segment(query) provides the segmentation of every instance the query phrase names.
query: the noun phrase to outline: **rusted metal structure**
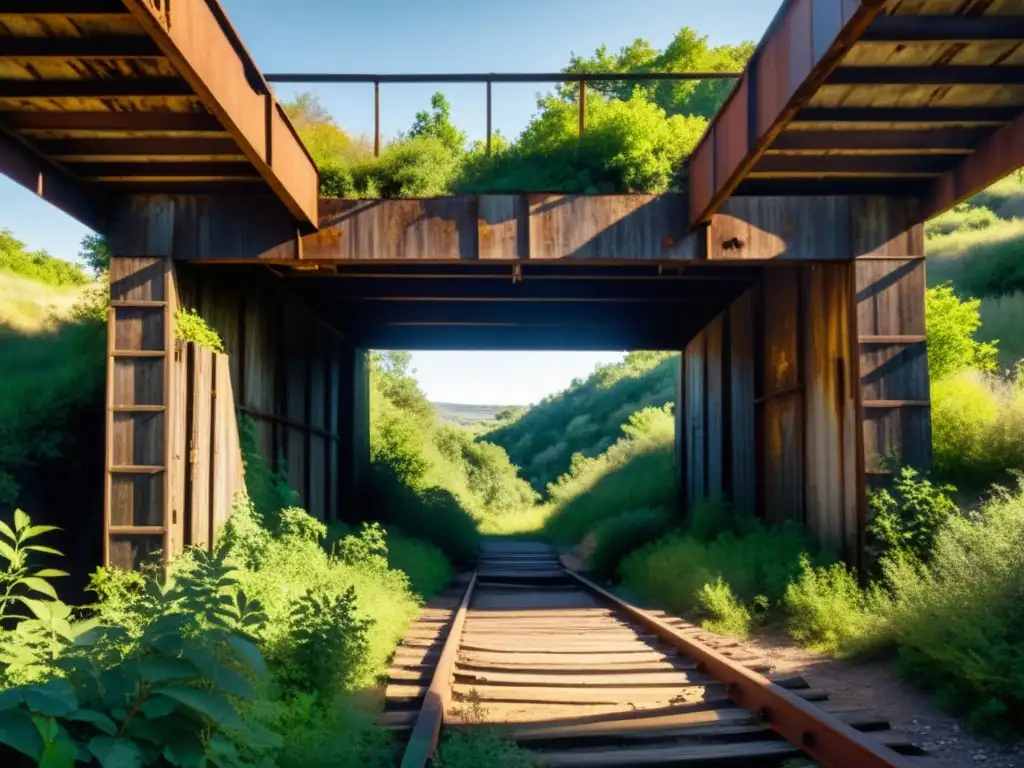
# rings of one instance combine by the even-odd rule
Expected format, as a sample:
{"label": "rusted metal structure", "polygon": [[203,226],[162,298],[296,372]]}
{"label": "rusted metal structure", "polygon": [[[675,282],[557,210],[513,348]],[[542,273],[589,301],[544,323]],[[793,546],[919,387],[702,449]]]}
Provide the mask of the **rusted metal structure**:
{"label": "rusted metal structure", "polygon": [[[232,422],[225,400],[252,417],[265,454],[283,458],[305,504],[324,518],[346,515],[356,501],[368,461],[365,348],[651,348],[684,350],[677,411],[681,487],[689,500],[720,493],[772,520],[799,519],[821,543],[859,560],[867,479],[885,472],[884,458],[927,465],[930,439],[923,308],[923,221],[1024,164],[1024,2],[1013,0],[787,0],[688,164],[689,191],[663,196],[530,194],[394,201],[319,201],[316,169],[216,0],[0,0],[0,170],[109,237],[113,247],[108,413],[108,548],[110,560],[129,567],[149,550],[202,542],[215,522],[201,499],[223,499],[232,482],[206,490],[206,477],[235,478],[235,440],[222,424],[203,427],[208,412]],[[194,306],[226,336],[226,359],[212,365],[212,387],[201,361],[173,340],[172,317],[178,306]],[[215,447],[210,471],[189,468]]]}

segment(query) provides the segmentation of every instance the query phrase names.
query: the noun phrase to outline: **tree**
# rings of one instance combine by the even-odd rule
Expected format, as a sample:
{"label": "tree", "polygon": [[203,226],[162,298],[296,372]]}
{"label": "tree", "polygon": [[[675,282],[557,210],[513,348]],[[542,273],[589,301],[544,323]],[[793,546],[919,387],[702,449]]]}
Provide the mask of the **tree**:
{"label": "tree", "polygon": [[88,234],[81,240],[79,256],[95,274],[99,275],[109,270],[111,254],[108,241],[103,235]]}
{"label": "tree", "polygon": [[314,93],[301,93],[293,101],[282,103],[283,108],[318,167],[329,167],[345,160],[348,155],[365,148],[353,140],[336,122]]}
{"label": "tree", "polygon": [[458,129],[451,121],[451,109],[450,104],[442,92],[435,92],[431,99],[431,111],[424,110],[417,113],[414,123],[409,133],[409,138],[424,137],[432,137],[440,140],[444,146],[453,152],[457,153],[464,152],[466,145],[466,134]]}

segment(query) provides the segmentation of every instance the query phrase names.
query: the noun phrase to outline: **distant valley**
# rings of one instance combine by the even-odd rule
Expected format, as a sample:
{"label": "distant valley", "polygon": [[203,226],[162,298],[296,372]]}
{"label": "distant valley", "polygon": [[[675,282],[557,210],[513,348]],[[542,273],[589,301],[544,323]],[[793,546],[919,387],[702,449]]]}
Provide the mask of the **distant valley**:
{"label": "distant valley", "polygon": [[497,420],[497,415],[509,410],[515,413],[526,410],[526,406],[488,405],[472,405],[434,402],[433,404],[438,412],[438,417],[441,422],[467,426],[483,423],[490,423]]}

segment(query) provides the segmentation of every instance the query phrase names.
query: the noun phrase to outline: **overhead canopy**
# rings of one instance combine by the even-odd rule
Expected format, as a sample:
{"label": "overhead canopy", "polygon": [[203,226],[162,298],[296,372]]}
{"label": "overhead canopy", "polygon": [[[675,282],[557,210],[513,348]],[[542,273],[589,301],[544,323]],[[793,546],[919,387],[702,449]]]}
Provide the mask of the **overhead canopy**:
{"label": "overhead canopy", "polygon": [[94,229],[104,230],[107,202],[117,195],[132,193],[272,192],[304,229],[316,227],[318,184],[315,166],[216,0],[0,0],[0,170]]}
{"label": "overhead canopy", "polygon": [[939,213],[1024,164],[1024,0],[787,0],[730,98],[695,153],[691,167],[691,220],[704,221],[731,194],[889,194],[922,197],[924,218]]}

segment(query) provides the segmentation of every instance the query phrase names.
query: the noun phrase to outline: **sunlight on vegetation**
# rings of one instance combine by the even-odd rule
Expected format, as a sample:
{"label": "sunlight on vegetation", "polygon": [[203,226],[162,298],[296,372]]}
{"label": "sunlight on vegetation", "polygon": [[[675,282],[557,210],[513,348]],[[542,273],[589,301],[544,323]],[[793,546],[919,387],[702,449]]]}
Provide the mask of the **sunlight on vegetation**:
{"label": "sunlight on vegetation", "polygon": [[[349,136],[312,94],[302,94],[284,107],[320,170],[323,196],[369,198],[428,197],[449,194],[536,192],[591,193],[632,192],[653,193],[682,188],[681,161],[690,154],[732,86],[731,80],[644,82],[626,79],[616,82],[596,82],[589,86],[586,101],[586,135],[578,137],[578,96],[576,84],[563,85],[538,99],[537,114],[519,137],[511,142],[498,132],[492,138],[492,156],[487,156],[484,141],[467,142],[466,134],[451,122],[450,106],[442,93],[433,94],[429,110],[419,112],[409,130],[384,146],[376,158],[368,141]],[[705,71],[740,72],[755,47],[750,43],[712,47],[696,31],[684,27],[661,52],[640,38],[613,55],[602,45],[591,58],[572,57],[565,73],[616,72],[629,73]]]}

